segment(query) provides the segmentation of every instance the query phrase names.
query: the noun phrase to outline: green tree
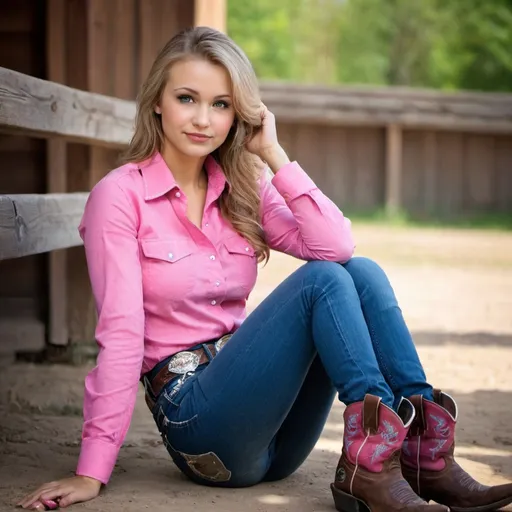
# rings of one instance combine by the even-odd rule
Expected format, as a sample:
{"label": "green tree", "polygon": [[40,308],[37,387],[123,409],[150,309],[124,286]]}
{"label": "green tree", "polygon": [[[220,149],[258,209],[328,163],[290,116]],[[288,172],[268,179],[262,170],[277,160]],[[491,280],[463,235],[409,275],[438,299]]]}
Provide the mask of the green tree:
{"label": "green tree", "polygon": [[260,0],[256,1],[228,0],[228,31],[249,55],[260,78],[288,80],[305,83],[337,83],[417,86],[447,89],[471,89],[493,91],[512,91],[512,0]]}
{"label": "green tree", "polygon": [[294,63],[291,57],[294,52],[295,40],[292,29],[297,3],[293,0],[282,0],[278,2],[272,0],[244,1],[230,0],[228,4],[228,33],[244,50],[250,58],[259,77],[269,79],[292,79]]}
{"label": "green tree", "polygon": [[339,11],[340,0],[261,0],[255,2],[249,1],[231,0],[228,4],[228,33],[244,50],[250,58],[259,77],[266,79],[290,80],[301,82],[334,83],[336,79],[335,59],[336,47],[337,20],[336,15]]}
{"label": "green tree", "polygon": [[432,48],[432,65],[429,85],[442,88],[461,89],[473,89],[485,91],[512,91],[512,0],[451,0],[447,2],[438,0],[436,6],[440,13],[437,19],[437,36]]}

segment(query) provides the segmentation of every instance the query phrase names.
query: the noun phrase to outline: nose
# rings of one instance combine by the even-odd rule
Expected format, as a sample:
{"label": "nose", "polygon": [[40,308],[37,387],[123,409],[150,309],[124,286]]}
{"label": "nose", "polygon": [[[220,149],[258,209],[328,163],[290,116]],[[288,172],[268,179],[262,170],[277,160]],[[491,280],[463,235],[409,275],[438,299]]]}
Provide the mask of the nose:
{"label": "nose", "polygon": [[194,125],[201,128],[207,128],[210,124],[210,120],[209,116],[210,112],[208,104],[199,104],[195,112],[195,115],[193,121]]}

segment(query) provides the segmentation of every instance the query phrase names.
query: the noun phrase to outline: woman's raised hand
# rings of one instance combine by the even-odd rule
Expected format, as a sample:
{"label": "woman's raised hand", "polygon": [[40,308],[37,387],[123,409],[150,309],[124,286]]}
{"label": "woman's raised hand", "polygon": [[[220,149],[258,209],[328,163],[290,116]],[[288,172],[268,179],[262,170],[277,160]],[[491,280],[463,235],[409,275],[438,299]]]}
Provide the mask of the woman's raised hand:
{"label": "woman's raised hand", "polygon": [[273,172],[277,172],[280,168],[289,163],[289,159],[285,152],[278,142],[276,123],[274,114],[262,103],[260,112],[262,122],[261,129],[253,136],[251,140],[247,142],[246,147],[248,151],[254,154],[267,163]]}

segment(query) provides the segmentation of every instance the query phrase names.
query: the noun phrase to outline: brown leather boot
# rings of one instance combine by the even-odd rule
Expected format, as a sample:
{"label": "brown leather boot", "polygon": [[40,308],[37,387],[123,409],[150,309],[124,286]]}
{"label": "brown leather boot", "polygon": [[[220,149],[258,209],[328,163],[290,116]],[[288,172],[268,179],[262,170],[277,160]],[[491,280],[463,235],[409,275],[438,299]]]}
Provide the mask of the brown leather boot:
{"label": "brown leather boot", "polygon": [[393,410],[382,404],[380,398],[372,395],[366,395],[364,401],[349,405],[344,414],[345,429],[343,450],[336,472],[335,481],[331,486],[336,509],[341,512],[449,512],[445,506],[430,505],[416,495],[401,474],[400,461],[400,448],[415,414],[413,405],[406,399],[402,400],[397,415]]}
{"label": "brown leather boot", "polygon": [[458,414],[456,402],[448,395],[438,390],[434,390],[434,403],[418,395],[410,398],[416,410],[416,417],[402,448],[402,473],[417,494],[427,501],[433,500],[448,506],[454,512],[484,512],[499,509],[512,502],[512,483],[490,487],[479,484],[454,461],[455,429]]}

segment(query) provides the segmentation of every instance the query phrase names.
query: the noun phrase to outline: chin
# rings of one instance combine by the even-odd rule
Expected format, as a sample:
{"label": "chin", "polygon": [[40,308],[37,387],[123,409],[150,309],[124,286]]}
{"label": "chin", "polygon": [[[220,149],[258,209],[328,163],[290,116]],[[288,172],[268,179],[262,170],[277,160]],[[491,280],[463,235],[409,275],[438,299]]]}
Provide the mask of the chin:
{"label": "chin", "polygon": [[202,145],[204,146],[190,144],[180,148],[181,152],[186,155],[192,157],[204,157],[216,150],[220,146],[214,145]]}
{"label": "chin", "polygon": [[214,149],[204,147],[202,148],[183,148],[182,153],[190,157],[194,157],[199,158],[208,156],[210,153],[214,151]]}

